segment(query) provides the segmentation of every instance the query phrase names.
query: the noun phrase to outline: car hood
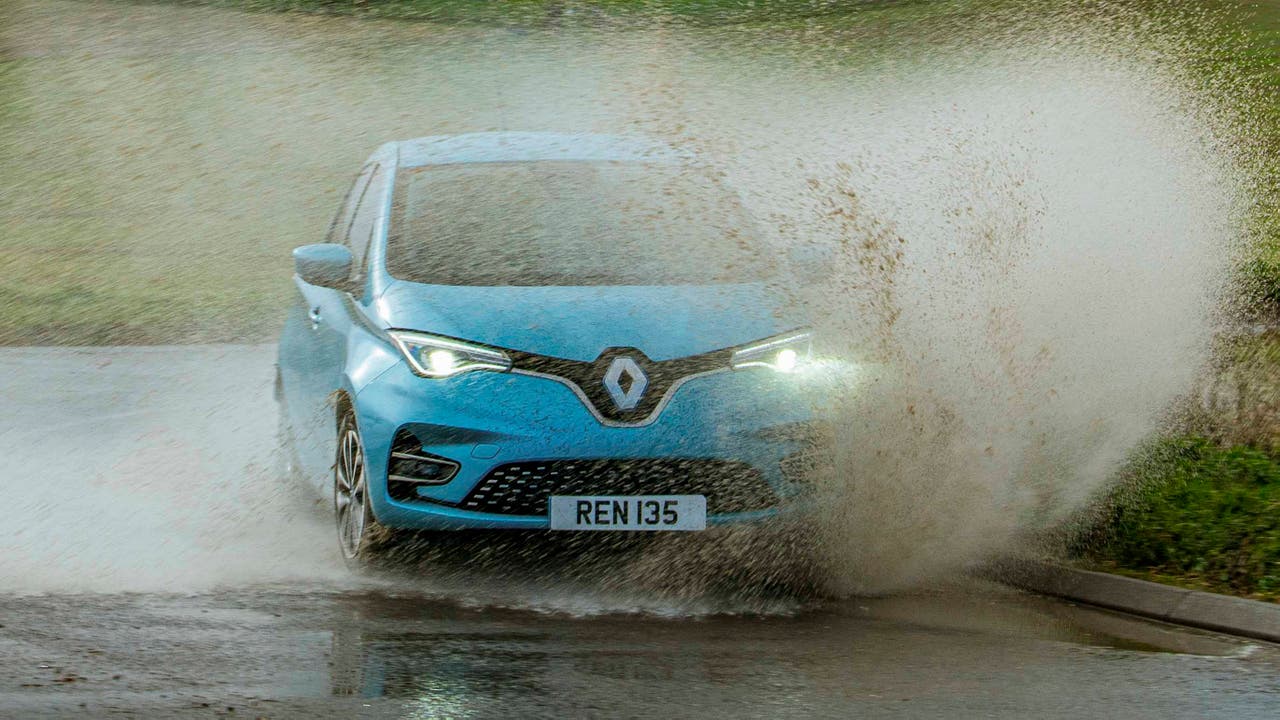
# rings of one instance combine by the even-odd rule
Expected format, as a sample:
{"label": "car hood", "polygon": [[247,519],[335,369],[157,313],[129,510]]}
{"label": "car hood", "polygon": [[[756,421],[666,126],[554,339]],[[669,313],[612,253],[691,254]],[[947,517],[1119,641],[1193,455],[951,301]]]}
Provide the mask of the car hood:
{"label": "car hood", "polygon": [[760,283],[702,286],[493,287],[436,286],[396,280],[376,302],[377,312],[389,328],[411,329],[499,347],[582,361],[592,361],[610,347],[635,347],[654,360],[666,360],[734,346],[789,330],[802,324],[783,309],[782,294]]}

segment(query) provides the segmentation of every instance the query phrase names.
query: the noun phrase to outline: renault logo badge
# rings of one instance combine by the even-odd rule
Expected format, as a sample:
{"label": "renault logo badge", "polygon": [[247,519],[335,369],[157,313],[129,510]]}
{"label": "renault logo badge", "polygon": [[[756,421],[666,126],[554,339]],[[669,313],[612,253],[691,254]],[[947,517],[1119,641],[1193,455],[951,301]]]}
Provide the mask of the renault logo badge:
{"label": "renault logo badge", "polygon": [[[632,357],[622,356],[614,359],[609,366],[603,378],[603,384],[618,410],[627,411],[634,409],[640,402],[648,383],[648,378]],[[626,376],[627,388],[623,388],[623,376]]]}

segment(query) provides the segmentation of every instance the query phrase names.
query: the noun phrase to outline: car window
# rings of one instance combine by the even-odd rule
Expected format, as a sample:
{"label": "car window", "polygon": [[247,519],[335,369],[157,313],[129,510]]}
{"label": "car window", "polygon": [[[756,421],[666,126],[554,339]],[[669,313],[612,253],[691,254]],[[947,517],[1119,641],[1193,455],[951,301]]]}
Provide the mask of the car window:
{"label": "car window", "polygon": [[659,163],[544,161],[458,164],[412,168],[399,173],[393,199],[386,258],[388,272],[397,279],[433,284],[485,286],[538,285],[665,285],[749,282],[769,278],[774,269],[767,249],[759,240],[755,223],[734,195],[715,177],[691,167]]}
{"label": "car window", "polygon": [[376,167],[369,165],[362,169],[350,187],[338,212],[333,219],[326,234],[325,243],[343,244],[351,223],[353,212],[363,193],[370,175]]}
{"label": "car window", "polygon": [[365,257],[376,222],[383,205],[386,173],[380,167],[375,166],[358,206],[347,236],[347,243],[354,257],[353,270],[357,277],[362,274]]}

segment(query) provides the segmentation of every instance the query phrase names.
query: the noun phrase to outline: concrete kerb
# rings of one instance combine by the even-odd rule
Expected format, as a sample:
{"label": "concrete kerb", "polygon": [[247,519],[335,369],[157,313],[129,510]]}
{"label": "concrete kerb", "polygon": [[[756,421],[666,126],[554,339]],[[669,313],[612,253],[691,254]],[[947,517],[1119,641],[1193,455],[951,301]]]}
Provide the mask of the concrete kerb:
{"label": "concrete kerb", "polygon": [[1280,604],[1190,590],[1106,573],[1082,570],[1039,560],[1015,559],[1005,560],[982,569],[980,575],[1033,592],[1183,625],[1273,642],[1280,643]]}

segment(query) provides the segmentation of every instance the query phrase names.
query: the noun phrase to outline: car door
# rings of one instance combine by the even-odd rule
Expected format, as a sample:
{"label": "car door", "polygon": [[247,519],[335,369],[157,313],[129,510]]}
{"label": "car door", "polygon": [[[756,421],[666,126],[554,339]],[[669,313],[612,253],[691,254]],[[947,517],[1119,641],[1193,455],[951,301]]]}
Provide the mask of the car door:
{"label": "car door", "polygon": [[[311,285],[295,277],[298,294],[281,342],[281,369],[285,399],[301,472],[322,490],[328,490],[330,468],[333,462],[336,434],[335,410],[332,403],[334,393],[343,387],[342,379],[346,361],[347,337],[352,325],[350,295],[343,291]],[[385,172],[378,165],[370,165],[356,180],[341,213],[335,220],[327,240],[353,247],[366,246],[383,205]],[[353,276],[360,273],[361,263],[353,265]]]}

